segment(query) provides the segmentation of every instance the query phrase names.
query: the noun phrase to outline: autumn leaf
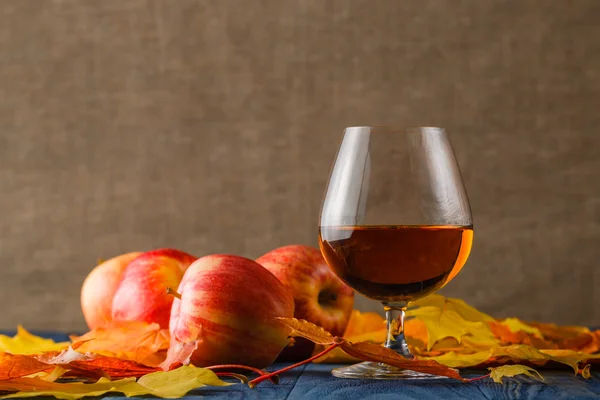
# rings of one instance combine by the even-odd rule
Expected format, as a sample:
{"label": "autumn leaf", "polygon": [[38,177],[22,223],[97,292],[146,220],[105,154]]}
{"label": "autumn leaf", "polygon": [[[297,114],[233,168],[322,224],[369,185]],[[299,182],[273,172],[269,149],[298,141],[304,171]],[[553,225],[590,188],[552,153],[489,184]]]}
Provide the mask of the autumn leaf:
{"label": "autumn leaf", "polygon": [[68,367],[69,371],[67,376],[88,377],[96,378],[103,377],[117,378],[132,377],[140,377],[153,372],[159,371],[158,367],[150,367],[128,360],[124,360],[111,357],[101,356],[96,356],[92,359],[82,360],[75,360],[62,367]]}
{"label": "autumn leaf", "polygon": [[545,339],[555,344],[557,348],[575,350],[591,354],[600,351],[600,329],[593,332],[588,328],[581,326],[557,326],[556,324],[538,323],[529,323],[529,325],[539,329]]}
{"label": "autumn leaf", "polygon": [[[454,338],[460,343],[463,337],[467,335],[476,337],[481,341],[485,341],[490,346],[496,345],[497,341],[487,323],[483,321],[479,321],[475,322],[464,319],[462,315],[454,310],[427,306],[418,308],[409,312],[411,317],[417,318],[424,323],[427,329],[428,336],[427,341],[427,350],[431,349],[438,340],[450,337]],[[407,331],[407,335],[411,334]]]}
{"label": "autumn leaf", "polygon": [[5,381],[0,381],[0,391],[15,392],[1,397],[0,398],[29,398],[37,396],[53,396],[60,399],[78,399],[87,396],[98,396],[113,391],[121,391],[129,385],[135,383],[135,379],[131,378],[112,382],[105,378],[100,379],[97,383],[92,384],[76,383],[65,383],[49,382],[40,378],[18,378]]}
{"label": "autumn leaf", "polygon": [[[383,343],[387,336],[385,321],[379,314],[372,312],[361,312],[357,310],[353,310],[347,327],[344,334],[344,339],[350,342],[367,342],[379,344]],[[347,354],[341,348],[337,348],[316,360],[315,363],[351,363],[360,361],[360,360]],[[316,354],[322,351],[324,347],[321,345],[316,345],[313,354]]]}
{"label": "autumn leaf", "polygon": [[562,364],[571,367],[575,373],[581,372],[580,368],[580,364],[589,362],[595,359],[600,361],[600,354],[596,355],[591,355],[570,350],[561,350],[553,349],[541,350],[525,345],[513,345],[509,346],[496,347],[481,351],[472,353],[463,353],[451,351],[438,356],[428,357],[427,359],[435,360],[444,365],[455,368],[494,366],[517,363],[535,366],[543,366],[554,363]]}
{"label": "autumn leaf", "polygon": [[445,376],[459,380],[464,381],[457,370],[448,367],[433,360],[424,360],[416,359],[410,360],[405,358],[401,355],[392,350],[382,346],[369,343],[353,343],[343,342],[340,347],[347,353],[359,359],[367,361],[381,362],[393,366],[400,368],[434,375]]}
{"label": "autumn leaf", "polygon": [[95,383],[88,384],[82,383],[64,383],[48,382],[39,378],[22,378],[0,381],[0,391],[18,391],[0,398],[28,398],[36,396],[53,396],[57,398],[75,400],[87,396],[99,396],[111,392],[119,392],[129,397],[136,396],[151,395],[166,398],[180,398],[192,390],[206,386],[225,386],[230,384],[220,380],[215,373],[207,369],[184,366],[168,372],[161,371],[145,375],[136,382],[134,378],[129,378],[112,381],[106,378],[101,378]]}
{"label": "autumn leaf", "polygon": [[541,332],[538,328],[531,326],[523,322],[517,318],[507,318],[499,322],[508,327],[513,333],[520,332],[525,332],[533,335],[538,338],[543,339],[543,336]]}
{"label": "autumn leaf", "polygon": [[90,360],[95,358],[95,356],[91,354],[86,354],[75,351],[70,345],[69,348],[57,354],[56,352],[49,352],[36,356],[36,360],[49,364],[68,364],[75,361]]}
{"label": "autumn leaf", "polygon": [[441,310],[442,311],[453,311],[459,315],[464,320],[473,322],[486,321],[494,321],[494,318],[484,313],[469,305],[461,299],[453,298],[449,298],[441,295],[433,294],[409,304],[410,306],[407,312],[407,316],[412,316],[416,310],[422,307],[433,307]]}
{"label": "autumn leaf", "polygon": [[357,310],[353,310],[350,317],[349,321],[343,336],[349,340],[353,337],[380,331],[385,331],[386,328],[384,319],[378,314],[374,312],[361,312]]}
{"label": "autumn leaf", "polygon": [[0,352],[7,352],[13,354],[36,354],[48,351],[60,351],[65,349],[69,346],[69,342],[63,342],[57,343],[50,339],[43,338],[32,334],[19,325],[17,328],[17,334],[13,337],[4,335],[0,335]]}
{"label": "autumn leaf", "polygon": [[[46,372],[41,372],[39,376],[42,379],[49,382],[54,382],[60,378],[66,373],[68,372],[68,369],[64,368],[60,366],[55,366],[53,370],[50,373]],[[28,377],[33,377],[30,375],[28,375]]]}
{"label": "autumn leaf", "polygon": [[292,330],[290,334],[292,337],[296,336],[305,338],[316,344],[327,345],[334,343],[334,337],[328,332],[325,329],[305,320],[293,318],[277,318]]}
{"label": "autumn leaf", "polygon": [[502,377],[513,377],[517,375],[525,375],[539,381],[544,381],[543,376],[539,372],[532,368],[524,365],[520,365],[508,365],[497,367],[492,367],[487,369],[491,370],[490,375],[494,382],[498,383],[502,383]]}
{"label": "autumn leaf", "polygon": [[142,377],[136,382],[141,386],[150,394],[160,397],[167,398],[178,398],[183,396],[191,390],[205,386],[228,386],[232,384],[221,381],[213,371],[205,368],[199,368],[191,366],[183,366],[168,372],[161,371],[149,374]]}
{"label": "autumn leaf", "polygon": [[79,337],[72,337],[73,346],[79,352],[86,352],[133,361],[145,365],[155,367],[164,361],[169,344],[169,330],[160,328],[159,324],[134,321],[124,321],[120,322],[114,322],[110,325],[95,329]]}
{"label": "autumn leaf", "polygon": [[52,366],[37,360],[32,356],[20,354],[0,353],[0,380],[6,380],[14,378],[18,378],[42,371],[51,370]]}
{"label": "autumn leaf", "polygon": [[347,354],[360,360],[386,363],[386,364],[409,370],[431,374],[445,376],[464,381],[460,376],[456,370],[449,368],[433,360],[409,360],[392,350],[379,345],[365,342],[352,343],[342,338],[334,337],[322,328],[305,320],[300,320],[293,318],[278,318],[284,323],[292,329],[292,335],[302,337],[321,345],[330,346],[334,344],[338,345]]}

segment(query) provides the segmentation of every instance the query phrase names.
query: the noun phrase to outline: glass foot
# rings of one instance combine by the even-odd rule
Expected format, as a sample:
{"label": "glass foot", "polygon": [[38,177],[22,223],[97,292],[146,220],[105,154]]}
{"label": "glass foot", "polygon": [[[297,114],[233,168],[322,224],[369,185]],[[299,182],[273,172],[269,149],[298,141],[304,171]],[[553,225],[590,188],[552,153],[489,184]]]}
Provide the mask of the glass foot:
{"label": "glass foot", "polygon": [[345,367],[336,368],[332,370],[332,375],[340,378],[363,379],[377,379],[400,380],[413,380],[426,379],[430,380],[437,379],[448,379],[447,377],[417,372],[403,369],[376,362],[363,362]]}

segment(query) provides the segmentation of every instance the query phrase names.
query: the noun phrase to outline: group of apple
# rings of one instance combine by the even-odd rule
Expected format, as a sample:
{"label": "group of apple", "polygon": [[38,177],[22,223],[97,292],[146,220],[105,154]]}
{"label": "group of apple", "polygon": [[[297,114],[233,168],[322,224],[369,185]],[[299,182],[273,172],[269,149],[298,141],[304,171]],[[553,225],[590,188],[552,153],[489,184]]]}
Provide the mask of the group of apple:
{"label": "group of apple", "polygon": [[300,340],[291,343],[288,337],[289,331],[276,317],[293,317],[310,321],[340,337],[345,331],[353,307],[353,290],[344,284],[328,267],[319,250],[308,246],[290,245],[270,251],[254,261],[240,256],[219,254],[198,258],[176,249],[159,249],[146,252],[132,252],[115,257],[96,266],[89,274],[83,284],[81,294],[82,311],[90,330],[106,326],[115,321],[141,321],[158,324],[165,329],[169,329],[172,341],[184,343],[200,338],[190,360],[193,365],[241,364],[263,368],[278,359],[302,359],[308,357],[314,348],[311,342]]}

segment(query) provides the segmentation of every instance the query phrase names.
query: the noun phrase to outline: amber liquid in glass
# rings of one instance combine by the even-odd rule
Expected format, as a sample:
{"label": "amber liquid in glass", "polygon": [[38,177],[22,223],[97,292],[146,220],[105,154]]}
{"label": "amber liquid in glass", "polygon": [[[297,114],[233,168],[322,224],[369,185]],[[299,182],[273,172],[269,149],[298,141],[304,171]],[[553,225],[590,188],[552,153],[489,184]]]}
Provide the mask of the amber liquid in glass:
{"label": "amber liquid in glass", "polygon": [[438,226],[416,225],[414,226],[320,226],[319,231],[319,241],[322,253],[331,269],[350,286],[367,297],[384,302],[400,302],[416,300],[438,290],[453,278],[462,268],[470,253],[473,237],[472,226]]}

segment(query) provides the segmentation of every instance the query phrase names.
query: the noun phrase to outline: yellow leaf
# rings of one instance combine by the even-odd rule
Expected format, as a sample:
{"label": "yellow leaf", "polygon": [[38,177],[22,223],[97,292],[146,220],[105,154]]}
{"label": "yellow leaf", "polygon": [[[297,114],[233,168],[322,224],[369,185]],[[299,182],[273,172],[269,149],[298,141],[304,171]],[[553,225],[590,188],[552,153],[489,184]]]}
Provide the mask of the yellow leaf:
{"label": "yellow leaf", "polygon": [[429,357],[426,359],[432,359],[437,361],[442,364],[452,368],[459,368],[476,366],[481,364],[488,360],[491,354],[491,350],[487,350],[468,354],[464,354],[453,351],[450,351],[439,356],[433,357]]}
{"label": "yellow leaf", "polygon": [[76,383],[64,383],[48,382],[38,378],[21,378],[4,381],[0,381],[0,391],[19,391],[0,398],[28,398],[38,396],[53,396],[60,399],[76,400],[86,396],[99,396],[111,392],[119,392],[129,397],[134,396],[151,395],[166,398],[180,398],[190,391],[205,386],[225,386],[231,384],[221,381],[213,371],[202,368],[184,366],[168,372],[156,372],[144,376],[136,382],[132,377],[114,381],[103,378],[92,384]]}
{"label": "yellow leaf", "polygon": [[0,352],[7,352],[13,354],[36,354],[48,351],[60,351],[68,348],[69,344],[68,342],[63,342],[57,343],[50,339],[46,339],[32,334],[19,325],[17,329],[17,334],[13,337],[4,335],[0,335]]}
{"label": "yellow leaf", "polygon": [[540,330],[537,328],[526,324],[517,318],[507,318],[499,323],[503,324],[508,327],[510,331],[514,333],[522,331],[528,333],[532,334],[537,337],[543,339],[543,336]]}
{"label": "yellow leaf", "polygon": [[[455,338],[460,343],[463,336],[470,335],[477,338],[482,344],[487,343],[490,347],[499,344],[487,324],[481,320],[477,322],[466,319],[461,314],[451,307],[445,309],[434,306],[422,306],[407,313],[407,315],[418,319],[425,324],[428,333],[427,350],[430,350],[437,341],[449,337]],[[407,335],[410,336],[410,331],[407,329]],[[469,317],[475,316],[468,312]]]}
{"label": "yellow leaf", "polygon": [[174,370],[166,372],[161,371],[145,375],[138,380],[137,384],[144,388],[147,392],[143,394],[151,394],[155,396],[166,398],[178,398],[183,396],[191,390],[204,386],[227,386],[232,384],[221,381],[213,371],[203,368],[199,368],[191,366],[183,366]]}
{"label": "yellow leaf", "polygon": [[464,302],[463,300],[455,298],[448,298],[441,295],[433,294],[411,303],[406,316],[411,316],[411,311],[417,308],[424,307],[434,307],[440,309],[440,311],[454,311],[464,320],[475,322],[482,321],[494,321],[494,318],[480,311]]}
{"label": "yellow leaf", "polygon": [[577,352],[570,350],[557,350],[553,349],[545,350],[541,350],[525,345],[509,345],[511,346],[495,347],[471,353],[465,353],[454,351],[446,352],[438,356],[428,357],[423,357],[434,360],[449,367],[456,368],[476,367],[486,365],[500,365],[508,363],[526,363],[538,366],[543,366],[550,362],[554,362],[570,366],[576,374],[580,371],[579,366],[580,363],[595,359],[600,359],[600,354],[593,355]]}
{"label": "yellow leaf", "polygon": [[99,396],[109,392],[120,392],[131,396],[144,394],[140,386],[136,383],[134,378],[128,378],[115,381],[111,381],[106,378],[101,378],[98,382],[90,384],[78,383],[64,383],[48,382],[38,378],[19,378],[0,382],[0,390],[5,391],[19,391],[0,397],[1,399],[10,398],[29,398],[39,396],[52,396],[59,399],[76,400],[86,396]]}
{"label": "yellow leaf", "polygon": [[54,382],[67,372],[69,370],[59,365],[52,370],[52,372],[44,376],[41,376],[41,378],[49,382]]}
{"label": "yellow leaf", "polygon": [[490,376],[494,382],[498,383],[502,383],[502,377],[513,377],[517,375],[525,375],[530,377],[533,379],[544,382],[543,376],[539,372],[532,368],[527,366],[521,365],[507,365],[498,367],[488,368],[491,372],[490,371]]}

